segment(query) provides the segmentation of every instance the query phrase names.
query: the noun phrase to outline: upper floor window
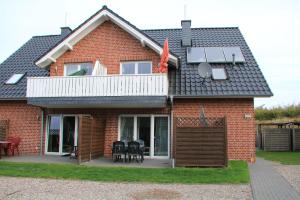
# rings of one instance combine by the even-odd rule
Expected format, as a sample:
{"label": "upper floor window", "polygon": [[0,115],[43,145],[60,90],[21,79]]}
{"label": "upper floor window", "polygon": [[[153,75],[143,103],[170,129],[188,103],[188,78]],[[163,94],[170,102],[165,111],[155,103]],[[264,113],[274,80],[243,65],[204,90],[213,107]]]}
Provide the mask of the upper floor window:
{"label": "upper floor window", "polygon": [[140,61],[136,62],[125,62],[121,63],[121,67],[120,72],[122,74],[151,74],[152,72],[152,62],[148,61]]}
{"label": "upper floor window", "polygon": [[67,76],[77,76],[92,75],[93,67],[93,63],[88,62],[86,63],[71,63],[65,64],[64,75]]}

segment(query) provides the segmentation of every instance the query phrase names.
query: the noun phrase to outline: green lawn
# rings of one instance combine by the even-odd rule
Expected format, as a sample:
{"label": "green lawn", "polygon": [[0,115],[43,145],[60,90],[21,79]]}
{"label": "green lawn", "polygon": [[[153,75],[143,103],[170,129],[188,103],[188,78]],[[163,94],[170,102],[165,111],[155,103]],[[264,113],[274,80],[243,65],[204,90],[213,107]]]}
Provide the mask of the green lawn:
{"label": "green lawn", "polygon": [[174,168],[176,169],[168,168],[135,168],[127,167],[129,168],[119,167],[95,167],[66,164],[53,164],[31,163],[4,162],[0,162],[0,176],[28,177],[41,178],[68,179],[99,181],[120,182],[141,182],[164,183],[173,183],[196,184],[206,183],[210,184],[217,183],[231,183],[235,184],[244,183],[248,183],[249,181],[248,167],[246,162],[242,161],[230,161],[228,168]]}
{"label": "green lawn", "polygon": [[282,164],[291,165],[300,165],[300,152],[273,152],[259,151],[255,154],[259,157],[261,157],[267,160],[269,160],[279,162]]}

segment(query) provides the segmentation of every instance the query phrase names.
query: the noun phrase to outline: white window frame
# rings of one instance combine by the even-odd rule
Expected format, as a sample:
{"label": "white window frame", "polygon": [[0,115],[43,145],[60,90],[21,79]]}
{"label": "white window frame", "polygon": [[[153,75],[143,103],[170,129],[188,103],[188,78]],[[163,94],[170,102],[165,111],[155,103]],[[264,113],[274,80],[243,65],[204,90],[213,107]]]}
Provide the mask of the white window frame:
{"label": "white window frame", "polygon": [[[78,147],[78,131],[79,119],[79,115],[73,114],[48,114],[46,118],[46,135],[45,140],[46,138],[45,145],[45,155],[64,155],[68,153],[63,153],[62,149],[63,139],[62,134],[63,136],[63,117],[70,116],[75,117],[75,129],[74,144],[77,144]],[[59,151],[57,152],[48,152],[48,148],[49,130],[49,117],[51,117],[52,116],[59,116],[60,118],[60,125],[59,142]]]}
{"label": "white window frame", "polygon": [[[152,74],[152,70],[153,66],[152,65],[152,61],[123,61],[125,62],[120,62],[120,74],[123,75],[141,75],[143,74],[139,74],[138,71],[138,64],[141,63],[149,63],[150,65],[150,73],[148,74]],[[134,74],[123,74],[122,65],[127,63],[134,63],[135,67]]]}
{"label": "white window frame", "polygon": [[[150,156],[145,156],[146,158],[157,159],[166,159],[170,158],[170,127],[170,116],[165,114],[121,114],[123,115],[119,115],[118,122],[118,139],[120,142],[121,134],[121,117],[134,117],[134,130],[133,139],[136,140],[137,140],[137,117],[150,117]],[[166,156],[155,156],[154,153],[154,121],[155,117],[167,117],[168,119],[168,155]]]}
{"label": "white window frame", "polygon": [[93,64],[93,62],[82,62],[78,63],[65,63],[64,66],[64,76],[70,76],[68,75],[67,74],[67,68],[68,66],[66,65],[70,64],[77,65],[77,69],[78,71],[81,70],[81,64],[86,63],[91,63],[92,67],[94,67]]}

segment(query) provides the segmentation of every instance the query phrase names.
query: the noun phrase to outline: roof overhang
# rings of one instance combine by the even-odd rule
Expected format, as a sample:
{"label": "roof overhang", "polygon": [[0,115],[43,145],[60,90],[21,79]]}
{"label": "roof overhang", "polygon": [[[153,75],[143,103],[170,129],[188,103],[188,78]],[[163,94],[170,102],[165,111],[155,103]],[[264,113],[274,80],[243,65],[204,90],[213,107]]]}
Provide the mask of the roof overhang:
{"label": "roof overhang", "polygon": [[[72,51],[74,45],[100,25],[106,21],[110,20],[121,28],[140,41],[142,46],[147,46],[154,51],[160,55],[162,55],[163,47],[148,36],[132,25],[125,21],[120,17],[106,9],[102,9],[92,17],[77,28],[69,35],[48,52],[37,60],[35,63],[38,67],[44,68],[50,65],[51,63],[56,62],[57,57],[58,58],[68,50]],[[178,60],[177,56],[170,53],[169,58],[169,62],[178,67]]]}
{"label": "roof overhang", "polygon": [[179,98],[185,99],[183,98],[188,99],[205,99],[212,98],[210,99],[216,98],[214,99],[231,98],[265,98],[272,97],[273,95],[273,94],[271,95],[202,95],[197,96],[191,95],[192,96],[184,95],[173,95],[173,98],[176,98],[181,99]]}
{"label": "roof overhang", "polygon": [[28,104],[42,107],[51,108],[162,108],[166,107],[167,103],[167,96],[120,96],[114,97],[102,96],[100,97],[38,97],[28,98],[27,101]]}

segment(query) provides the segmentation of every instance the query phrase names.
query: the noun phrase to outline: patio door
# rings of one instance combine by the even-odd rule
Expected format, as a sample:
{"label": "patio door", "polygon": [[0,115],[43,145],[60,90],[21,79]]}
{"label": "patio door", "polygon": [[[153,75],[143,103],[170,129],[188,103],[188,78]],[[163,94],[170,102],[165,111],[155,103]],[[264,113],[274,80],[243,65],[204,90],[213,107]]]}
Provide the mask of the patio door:
{"label": "patio door", "polygon": [[168,140],[169,140],[168,133],[168,118],[166,117],[154,117],[154,156],[161,156],[163,157],[168,156],[168,147],[169,143]]}
{"label": "patio door", "polygon": [[73,115],[49,115],[48,118],[47,134],[46,139],[46,146],[45,153],[48,154],[61,155],[68,154],[73,147],[74,146],[78,146],[77,141],[78,133],[78,117]]}
{"label": "patio door", "polygon": [[128,141],[143,140],[145,147],[145,151],[144,155],[153,158],[169,158],[169,117],[162,115],[148,115],[150,116],[142,115],[123,115],[125,116],[120,116],[119,121],[119,140]]}
{"label": "patio door", "polygon": [[150,149],[151,141],[151,117],[137,117],[137,138],[138,140],[142,140],[144,143],[145,150],[144,155],[146,156],[150,156],[150,152],[151,148]]}

